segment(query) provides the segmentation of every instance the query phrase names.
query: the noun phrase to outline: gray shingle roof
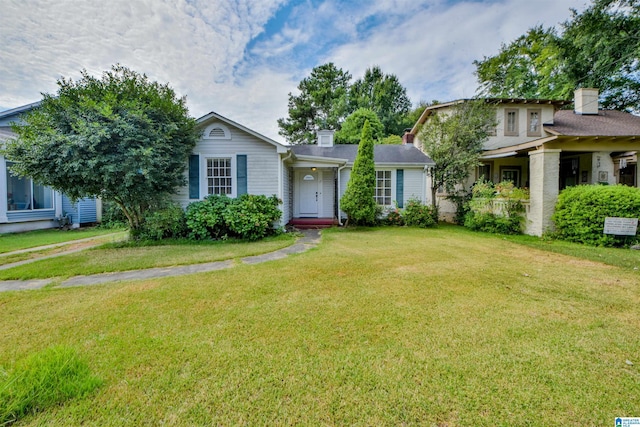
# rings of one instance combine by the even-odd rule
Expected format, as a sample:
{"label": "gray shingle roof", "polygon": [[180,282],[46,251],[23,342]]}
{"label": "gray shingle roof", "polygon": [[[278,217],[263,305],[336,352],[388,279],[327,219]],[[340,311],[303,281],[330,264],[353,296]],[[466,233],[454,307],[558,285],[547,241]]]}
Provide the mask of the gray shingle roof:
{"label": "gray shingle roof", "polygon": [[574,136],[627,136],[640,135],[640,117],[624,112],[612,110],[600,110],[598,115],[584,115],[576,114],[572,111],[562,110],[555,113],[553,125],[544,124],[544,129],[561,135]]}
{"label": "gray shingle roof", "polygon": [[[427,165],[434,164],[432,160],[417,148],[411,145],[375,145],[374,150],[374,159],[375,163],[384,164],[414,164]],[[320,157],[330,159],[346,159],[349,163],[353,163],[356,157],[358,146],[353,144],[338,144],[331,147],[320,147],[316,145],[296,145],[290,147],[295,155]]]}

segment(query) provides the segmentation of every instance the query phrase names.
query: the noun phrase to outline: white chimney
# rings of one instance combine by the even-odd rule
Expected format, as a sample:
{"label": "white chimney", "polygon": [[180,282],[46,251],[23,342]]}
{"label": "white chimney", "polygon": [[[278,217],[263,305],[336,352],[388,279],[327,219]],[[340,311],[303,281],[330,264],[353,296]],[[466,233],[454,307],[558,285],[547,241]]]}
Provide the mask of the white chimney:
{"label": "white chimney", "polygon": [[334,145],[334,135],[335,131],[333,130],[319,130],[317,133],[317,145],[320,147],[333,147]]}
{"label": "white chimney", "polygon": [[575,113],[582,115],[598,115],[598,89],[592,88],[580,88],[575,91],[574,95],[574,99]]}

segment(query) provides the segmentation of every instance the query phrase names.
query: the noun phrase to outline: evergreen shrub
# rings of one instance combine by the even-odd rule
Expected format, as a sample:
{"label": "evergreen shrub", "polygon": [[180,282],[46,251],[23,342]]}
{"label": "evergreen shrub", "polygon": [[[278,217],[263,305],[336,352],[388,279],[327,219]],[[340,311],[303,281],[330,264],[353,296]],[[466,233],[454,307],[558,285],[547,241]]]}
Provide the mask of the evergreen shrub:
{"label": "evergreen shrub", "polygon": [[623,185],[611,186],[589,185],[581,185],[564,189],[559,195],[554,214],[552,218],[555,223],[556,229],[554,236],[565,240],[600,246],[622,246],[637,241],[637,234],[626,238],[603,234],[605,217],[640,218],[640,189]]}

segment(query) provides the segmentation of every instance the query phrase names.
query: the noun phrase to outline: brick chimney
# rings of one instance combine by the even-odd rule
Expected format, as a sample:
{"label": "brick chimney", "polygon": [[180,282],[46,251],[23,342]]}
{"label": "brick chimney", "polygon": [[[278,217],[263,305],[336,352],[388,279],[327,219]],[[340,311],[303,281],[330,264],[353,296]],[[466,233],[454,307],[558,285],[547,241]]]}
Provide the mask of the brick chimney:
{"label": "brick chimney", "polygon": [[402,144],[405,145],[413,145],[415,135],[411,133],[410,134],[411,129],[405,129],[405,133],[403,135],[402,140]]}
{"label": "brick chimney", "polygon": [[333,130],[319,130],[317,133],[317,143],[318,147],[333,147],[334,145],[334,135],[335,131]]}
{"label": "brick chimney", "polygon": [[579,88],[574,93],[574,110],[576,114],[585,115],[597,115],[599,106],[598,105],[598,89],[594,88]]}

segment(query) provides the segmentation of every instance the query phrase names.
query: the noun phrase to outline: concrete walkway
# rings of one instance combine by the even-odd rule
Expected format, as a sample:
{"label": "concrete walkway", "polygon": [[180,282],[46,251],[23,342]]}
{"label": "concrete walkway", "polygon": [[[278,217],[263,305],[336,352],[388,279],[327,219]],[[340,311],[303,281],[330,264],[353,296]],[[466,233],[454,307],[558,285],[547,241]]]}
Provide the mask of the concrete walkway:
{"label": "concrete walkway", "polygon": [[[121,272],[107,273],[72,277],[62,282],[58,287],[66,287],[85,286],[113,282],[131,280],[139,280],[183,275],[220,270],[232,267],[238,263],[233,260],[215,262],[182,266],[165,267]],[[260,255],[241,258],[239,263],[250,264],[255,264],[284,258],[289,255],[303,252],[317,245],[320,241],[320,230],[302,230],[303,237],[299,238],[293,245],[273,252]],[[53,279],[35,279],[33,280],[20,280],[0,281],[0,291],[39,289],[53,282]]]}

